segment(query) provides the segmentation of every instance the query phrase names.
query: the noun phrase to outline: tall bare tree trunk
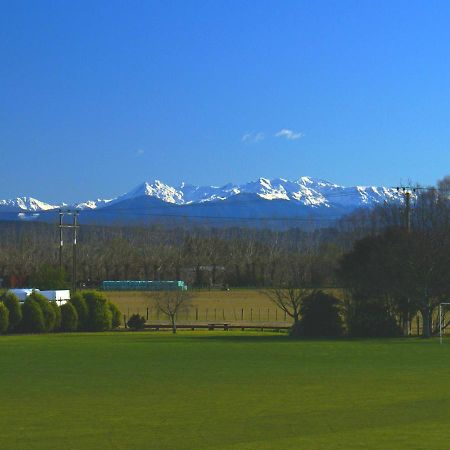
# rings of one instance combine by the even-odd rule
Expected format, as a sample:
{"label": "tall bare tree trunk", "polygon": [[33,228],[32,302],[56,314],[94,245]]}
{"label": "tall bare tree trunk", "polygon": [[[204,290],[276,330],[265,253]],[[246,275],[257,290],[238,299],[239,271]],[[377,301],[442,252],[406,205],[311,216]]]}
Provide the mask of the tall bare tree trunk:
{"label": "tall bare tree trunk", "polygon": [[422,331],[422,337],[425,338],[430,338],[431,336],[431,312],[429,307],[427,306],[428,307],[424,307],[420,310],[422,317],[423,328]]}
{"label": "tall bare tree trunk", "polygon": [[171,314],[170,316],[172,327],[172,333],[175,334],[176,334],[177,330],[176,325],[175,314]]}

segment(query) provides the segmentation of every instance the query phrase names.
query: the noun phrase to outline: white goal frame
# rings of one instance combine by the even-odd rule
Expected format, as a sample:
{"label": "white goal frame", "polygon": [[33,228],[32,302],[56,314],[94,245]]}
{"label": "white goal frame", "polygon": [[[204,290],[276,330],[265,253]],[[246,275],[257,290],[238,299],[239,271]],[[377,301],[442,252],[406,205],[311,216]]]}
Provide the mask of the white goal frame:
{"label": "white goal frame", "polygon": [[443,315],[442,310],[443,310],[442,306],[446,306],[444,305],[450,306],[450,302],[444,302],[439,304],[439,328],[440,340],[440,344],[444,343],[443,342]]}

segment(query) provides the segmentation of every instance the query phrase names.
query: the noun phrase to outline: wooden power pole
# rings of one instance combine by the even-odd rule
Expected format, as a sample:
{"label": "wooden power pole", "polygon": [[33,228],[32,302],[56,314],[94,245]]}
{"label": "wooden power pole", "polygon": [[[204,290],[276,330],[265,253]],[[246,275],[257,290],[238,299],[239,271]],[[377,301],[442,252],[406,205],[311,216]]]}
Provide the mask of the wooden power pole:
{"label": "wooden power pole", "polygon": [[[61,272],[63,268],[63,263],[62,259],[63,253],[63,231],[65,228],[69,229],[73,229],[72,261],[72,290],[76,292],[77,286],[77,245],[78,231],[79,227],[78,220],[79,210],[71,211],[69,210],[65,211],[59,210],[59,238],[60,242],[59,247],[59,267]],[[72,224],[64,224],[64,216],[67,215],[72,216]]]}

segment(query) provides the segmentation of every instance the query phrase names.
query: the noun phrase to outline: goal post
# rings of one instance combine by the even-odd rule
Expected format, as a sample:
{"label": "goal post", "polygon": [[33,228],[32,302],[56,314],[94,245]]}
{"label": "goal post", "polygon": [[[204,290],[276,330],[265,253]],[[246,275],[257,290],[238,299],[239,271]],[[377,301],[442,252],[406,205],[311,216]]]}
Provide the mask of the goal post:
{"label": "goal post", "polygon": [[443,307],[448,306],[450,306],[450,302],[444,302],[439,304],[439,326],[440,344],[444,343],[443,342],[443,335],[445,327],[444,328],[443,323],[445,316],[445,315],[443,312]]}

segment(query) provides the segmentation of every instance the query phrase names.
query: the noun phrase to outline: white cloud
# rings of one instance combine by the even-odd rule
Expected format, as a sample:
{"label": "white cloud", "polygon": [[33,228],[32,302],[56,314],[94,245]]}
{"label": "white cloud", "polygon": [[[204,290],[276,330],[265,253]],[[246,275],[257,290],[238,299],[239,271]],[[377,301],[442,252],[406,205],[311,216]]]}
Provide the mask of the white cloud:
{"label": "white cloud", "polygon": [[140,156],[144,154],[146,152],[142,149],[138,149],[136,152],[136,155]]}
{"label": "white cloud", "polygon": [[260,132],[247,132],[242,136],[241,141],[245,143],[257,143],[263,140],[264,140],[265,136],[264,133]]}
{"label": "white cloud", "polygon": [[296,132],[292,130],[288,129],[282,129],[276,133],[275,137],[285,138],[289,140],[296,140],[301,138],[304,137],[304,133],[300,132]]}

